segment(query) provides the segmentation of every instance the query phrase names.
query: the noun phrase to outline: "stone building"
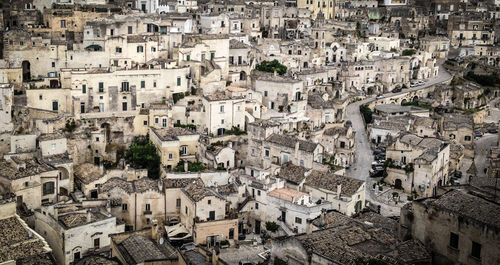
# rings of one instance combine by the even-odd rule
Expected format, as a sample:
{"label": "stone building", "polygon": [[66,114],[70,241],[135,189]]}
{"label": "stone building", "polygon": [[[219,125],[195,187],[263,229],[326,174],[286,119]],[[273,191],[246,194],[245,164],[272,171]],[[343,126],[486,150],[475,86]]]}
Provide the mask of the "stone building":
{"label": "stone building", "polygon": [[170,169],[176,168],[180,161],[191,162],[196,160],[196,154],[198,150],[198,142],[200,135],[191,130],[177,127],[166,129],[150,129],[151,140],[156,147],[159,153],[162,165]]}
{"label": "stone building", "polygon": [[481,192],[471,188],[465,188],[453,189],[435,198],[427,198],[411,202],[403,207],[401,211],[401,238],[412,238],[418,240],[433,252],[433,263],[446,264],[493,264],[500,260],[500,240],[498,236],[498,219],[500,215],[500,208],[498,204],[483,197]]}

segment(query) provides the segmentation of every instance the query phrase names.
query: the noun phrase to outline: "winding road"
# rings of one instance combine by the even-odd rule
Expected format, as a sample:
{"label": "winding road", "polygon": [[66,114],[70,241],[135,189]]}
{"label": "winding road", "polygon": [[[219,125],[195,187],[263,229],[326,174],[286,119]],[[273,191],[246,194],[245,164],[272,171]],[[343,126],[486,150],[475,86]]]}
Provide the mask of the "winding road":
{"label": "winding road", "polygon": [[[346,175],[349,177],[365,181],[366,183],[366,200],[374,204],[381,206],[381,214],[385,216],[390,216],[399,215],[399,211],[400,207],[385,204],[379,201],[377,201],[372,186],[375,181],[376,180],[369,177],[369,171],[374,160],[371,147],[362,117],[359,108],[361,105],[369,103],[377,99],[373,96],[363,100],[352,103],[347,106],[346,115],[346,120],[351,120],[353,128],[356,132],[355,139],[357,145],[356,148],[356,159],[352,166],[347,170]],[[383,98],[388,98],[394,96],[427,88],[434,85],[446,82],[451,80],[452,76],[449,72],[446,71],[442,65],[445,61],[439,61],[439,71],[438,76],[428,80],[425,85],[404,90],[398,93],[387,93],[383,95]]]}

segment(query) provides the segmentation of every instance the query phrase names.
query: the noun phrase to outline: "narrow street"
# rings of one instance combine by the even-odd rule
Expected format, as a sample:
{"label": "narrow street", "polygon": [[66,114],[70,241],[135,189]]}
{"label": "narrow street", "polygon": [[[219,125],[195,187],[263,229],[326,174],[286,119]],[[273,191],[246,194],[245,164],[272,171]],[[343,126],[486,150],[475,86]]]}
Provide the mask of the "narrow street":
{"label": "narrow street", "polygon": [[[366,200],[374,204],[381,206],[381,214],[387,216],[399,215],[401,205],[399,206],[394,206],[385,204],[377,200],[371,185],[377,180],[369,178],[369,170],[374,159],[364,122],[359,109],[361,105],[369,103],[375,100],[375,96],[349,104],[346,111],[346,120],[351,120],[353,128],[356,132],[356,159],[352,166],[346,172],[346,176],[365,181],[366,183]],[[423,89],[433,85],[449,81],[453,77],[442,66],[443,60],[439,66],[440,68],[438,76],[432,79],[426,81],[426,85],[408,89],[398,93],[385,93],[383,98]]]}

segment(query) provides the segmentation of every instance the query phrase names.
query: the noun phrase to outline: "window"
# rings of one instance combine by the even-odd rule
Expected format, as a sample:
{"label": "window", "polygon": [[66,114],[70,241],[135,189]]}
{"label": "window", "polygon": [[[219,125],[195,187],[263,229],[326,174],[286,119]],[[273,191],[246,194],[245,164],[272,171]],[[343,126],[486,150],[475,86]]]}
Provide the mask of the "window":
{"label": "window", "polygon": [[47,182],[43,184],[43,195],[55,194],[54,193],[54,182]]}
{"label": "window", "polygon": [[179,198],[177,199],[176,200],[176,208],[180,208],[181,206],[181,199]]}
{"label": "window", "polygon": [[144,49],[144,47],[142,46],[137,46],[137,53],[142,53]]}
{"label": "window", "polygon": [[209,220],[215,220],[215,211],[210,211],[209,214]]}
{"label": "window", "polygon": [[340,148],[345,148],[345,142],[341,141],[340,144]]}
{"label": "window", "polygon": [[177,77],[177,86],[181,86],[181,77]]}
{"label": "window", "polygon": [[39,96],[39,100],[42,100],[43,99],[43,95],[40,94]]}
{"label": "window", "polygon": [[223,114],[224,110],[224,105],[221,105],[220,108],[220,112],[222,112]]}
{"label": "window", "polygon": [[127,111],[127,102],[122,102],[122,111]]}
{"label": "window", "polygon": [[81,113],[85,113],[85,104],[86,103],[82,102],[81,101],[80,108]]}
{"label": "window", "polygon": [[168,154],[168,159],[171,160],[173,160],[173,154],[171,153]]}
{"label": "window", "polygon": [[52,62],[51,64],[52,68],[55,68],[56,66],[55,62]]}
{"label": "window", "polygon": [[167,118],[162,118],[162,127],[165,128],[167,127]]}
{"label": "window", "polygon": [[450,232],[450,240],[449,244],[451,248],[458,249],[459,239],[459,238],[458,234],[456,234],[452,232]]}
{"label": "window", "polygon": [[211,52],[211,60],[215,58],[215,52]]}
{"label": "window", "polygon": [[269,149],[265,149],[265,157],[269,157],[270,155],[270,150]]}
{"label": "window", "polygon": [[145,88],[145,81],[141,81],[140,86],[142,87],[140,88]]}
{"label": "window", "polygon": [[55,150],[56,148],[56,144],[54,143],[52,144],[51,145],[51,150]]}
{"label": "window", "polygon": [[208,200],[208,205],[211,205],[211,200]]}
{"label": "window", "polygon": [[114,34],[114,29],[110,29],[110,35],[113,36]]}
{"label": "window", "polygon": [[145,126],[148,124],[147,120],[144,120],[143,123],[144,127]]}
{"label": "window", "polygon": [[188,207],[186,205],[185,210],[185,214],[188,214]]}
{"label": "window", "polygon": [[147,204],[145,205],[146,211],[151,211],[151,209],[150,204]]}
{"label": "window", "polygon": [[98,84],[99,92],[102,92],[100,93],[104,92],[104,86],[103,82],[99,82]]}
{"label": "window", "polygon": [[259,208],[259,204],[257,203],[255,203],[255,209],[258,210]]}
{"label": "window", "polygon": [[61,20],[60,22],[61,26],[61,28],[66,28],[66,21],[65,20]]}
{"label": "window", "polygon": [[116,53],[122,53],[122,48],[120,47],[116,47],[115,50]]}
{"label": "window", "polygon": [[300,224],[302,223],[302,219],[298,217],[295,217],[295,223]]}
{"label": "window", "polygon": [[190,55],[187,55],[186,57],[186,61],[190,61]]}
{"label": "window", "polygon": [[230,228],[229,231],[228,238],[230,239],[234,239],[234,228]]}
{"label": "window", "polygon": [[268,91],[264,91],[264,96],[267,97],[268,95]]}
{"label": "window", "polygon": [[259,190],[257,190],[257,195],[260,196],[261,195],[261,191]]}
{"label": "window", "polygon": [[481,257],[481,244],[480,244],[476,242],[472,241],[472,244],[471,255],[473,258],[480,259]]}
{"label": "window", "polygon": [[[188,147],[187,145],[183,145],[182,147],[181,145],[181,155],[187,155],[188,153]],[[210,205],[210,200],[209,203]]]}
{"label": "window", "polygon": [[128,26],[128,34],[132,34],[133,33],[133,29],[132,26]]}
{"label": "window", "polygon": [[466,141],[471,141],[471,136],[465,136],[464,139]]}
{"label": "window", "polygon": [[86,94],[86,86],[84,83],[82,86],[82,93],[85,94]]}
{"label": "window", "polygon": [[222,119],[221,122],[221,124],[224,124],[224,119]]}
{"label": "window", "polygon": [[94,241],[94,248],[96,249],[100,248],[100,239],[99,238],[95,238]]}
{"label": "window", "polygon": [[156,48],[155,47],[151,47],[151,52],[156,52]]}
{"label": "window", "polygon": [[54,111],[58,111],[58,102],[57,101],[53,101],[52,104],[52,110]]}
{"label": "window", "polygon": [[153,83],[153,87],[155,87],[156,89],[157,85],[156,81],[155,80]]}
{"label": "window", "polygon": [[129,90],[129,82],[122,82],[121,87],[121,91],[124,92],[128,92]]}

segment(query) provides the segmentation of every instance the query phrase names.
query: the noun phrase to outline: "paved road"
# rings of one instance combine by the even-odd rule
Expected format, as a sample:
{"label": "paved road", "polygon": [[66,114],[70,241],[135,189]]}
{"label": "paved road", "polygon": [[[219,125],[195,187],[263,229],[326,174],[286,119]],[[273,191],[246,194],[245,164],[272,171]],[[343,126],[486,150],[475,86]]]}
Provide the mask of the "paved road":
{"label": "paved road", "polygon": [[[369,170],[374,159],[365,127],[359,108],[362,104],[366,104],[376,100],[373,95],[372,97],[348,105],[346,112],[346,120],[350,120],[356,133],[356,157],[355,161],[351,167],[346,173],[347,176],[365,181],[367,189],[366,200],[381,205],[381,213],[384,215],[399,215],[399,207],[384,205],[377,201],[373,192],[372,187],[374,179],[369,178]],[[383,94],[384,98],[426,88],[433,85],[449,81],[453,77],[442,66],[443,60],[439,66],[440,68],[438,76],[427,81],[425,85],[408,89],[398,93],[389,93]]]}
{"label": "paved road", "polygon": [[476,140],[475,141],[475,155],[474,160],[478,173],[478,177],[485,177],[486,175],[484,171],[484,170],[487,165],[487,159],[489,148],[497,145],[498,135],[496,134],[488,134],[488,133]]}

